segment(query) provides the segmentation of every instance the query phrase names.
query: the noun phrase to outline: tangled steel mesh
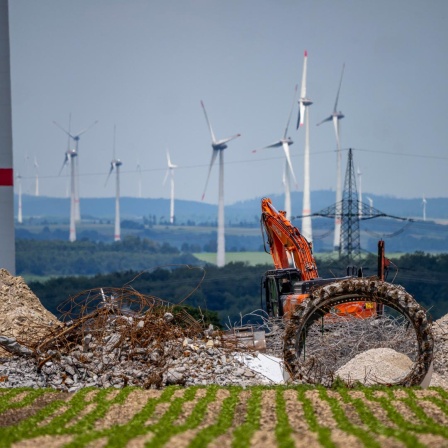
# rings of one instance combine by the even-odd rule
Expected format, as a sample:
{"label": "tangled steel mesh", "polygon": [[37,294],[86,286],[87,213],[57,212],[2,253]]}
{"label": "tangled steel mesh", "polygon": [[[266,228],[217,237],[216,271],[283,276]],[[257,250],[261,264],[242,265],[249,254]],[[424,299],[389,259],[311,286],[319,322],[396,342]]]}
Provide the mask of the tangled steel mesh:
{"label": "tangled steel mesh", "polygon": [[50,360],[62,364],[80,367],[96,375],[101,375],[120,364],[133,363],[133,367],[145,367],[145,381],[150,383],[160,381],[164,369],[183,346],[178,342],[186,338],[199,336],[204,330],[202,322],[196,320],[183,308],[156,297],[144,295],[131,288],[98,288],[83,292],[69,299],[60,306],[62,313],[61,321],[63,325],[53,329],[30,347],[38,358],[40,369]]}

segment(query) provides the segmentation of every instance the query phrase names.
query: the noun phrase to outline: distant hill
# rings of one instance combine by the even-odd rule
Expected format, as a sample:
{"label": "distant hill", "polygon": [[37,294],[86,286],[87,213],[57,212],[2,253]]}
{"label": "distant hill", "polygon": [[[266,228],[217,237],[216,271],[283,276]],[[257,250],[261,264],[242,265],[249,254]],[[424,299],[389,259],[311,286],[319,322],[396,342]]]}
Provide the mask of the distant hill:
{"label": "distant hill", "polygon": [[[31,217],[36,218],[50,218],[67,221],[69,217],[70,204],[68,198],[37,197],[28,195],[22,195],[22,211],[24,219]],[[169,200],[160,198],[145,198],[123,197],[120,202],[122,219],[136,219],[146,217],[155,217],[157,221],[169,219]],[[374,207],[386,213],[407,218],[422,218],[422,198],[406,199],[389,196],[382,196],[366,193],[364,197],[364,202],[368,203],[367,197],[372,198]],[[176,200],[175,207],[176,223],[186,223],[191,220],[197,224],[215,222],[217,213],[217,206],[197,201]],[[259,221],[261,197],[249,200],[241,201],[226,206],[226,222],[231,223],[254,223]],[[81,211],[83,219],[114,219],[114,198],[81,198]],[[428,198],[426,207],[428,220],[448,220],[448,198]],[[312,192],[311,197],[312,210],[316,212],[333,204],[335,200],[335,193],[329,189]],[[292,192],[292,215],[296,216],[301,214],[302,204],[302,192]],[[277,209],[282,209],[284,202],[284,195],[270,195]],[[15,213],[17,217],[17,196],[15,197]]]}

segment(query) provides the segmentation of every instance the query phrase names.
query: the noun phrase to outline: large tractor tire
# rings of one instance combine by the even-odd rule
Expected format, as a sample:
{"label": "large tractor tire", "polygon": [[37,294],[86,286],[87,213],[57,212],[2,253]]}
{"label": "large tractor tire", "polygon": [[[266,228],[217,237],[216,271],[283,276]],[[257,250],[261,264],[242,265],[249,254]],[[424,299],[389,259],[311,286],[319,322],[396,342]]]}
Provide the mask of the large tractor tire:
{"label": "large tractor tire", "polygon": [[309,366],[302,359],[309,327],[315,322],[331,311],[335,306],[345,303],[364,301],[382,304],[395,310],[406,317],[415,330],[417,345],[417,354],[413,365],[408,374],[393,385],[409,386],[420,385],[428,372],[433,359],[434,341],[430,322],[425,311],[403,287],[382,281],[375,277],[368,278],[352,278],[338,281],[313,289],[306,300],[297,306],[286,324],[284,342],[284,358],[285,366],[292,379],[299,379],[307,383],[316,383],[320,381],[310,371]]}

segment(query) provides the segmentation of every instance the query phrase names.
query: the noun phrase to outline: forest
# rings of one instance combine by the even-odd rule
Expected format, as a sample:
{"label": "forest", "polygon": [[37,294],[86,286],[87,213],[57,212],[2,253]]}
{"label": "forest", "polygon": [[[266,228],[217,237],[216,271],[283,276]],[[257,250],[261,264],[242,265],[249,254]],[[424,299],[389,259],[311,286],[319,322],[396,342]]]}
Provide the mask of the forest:
{"label": "forest", "polygon": [[[240,323],[242,316],[261,308],[261,280],[265,271],[273,267],[269,265],[248,266],[244,263],[230,263],[221,269],[211,265],[199,265],[195,263],[183,263],[163,267],[161,262],[156,268],[143,270],[128,270],[124,269],[111,273],[101,273],[91,276],[69,276],[52,278],[46,281],[33,281],[28,284],[46,308],[58,316],[64,309],[60,307],[69,299],[84,291],[103,287],[132,288],[142,294],[157,297],[175,304],[181,303],[192,306],[219,318],[222,325]],[[436,319],[448,313],[448,254],[440,254],[434,255],[418,252],[391,259],[387,281],[401,285]],[[319,275],[324,278],[347,275],[347,260],[327,260],[318,260]],[[370,255],[361,262],[365,276],[375,275],[377,263],[375,255]],[[112,251],[106,256],[121,258],[121,251]],[[247,321],[252,318],[248,316],[242,320]],[[176,254],[180,257],[186,255]]]}

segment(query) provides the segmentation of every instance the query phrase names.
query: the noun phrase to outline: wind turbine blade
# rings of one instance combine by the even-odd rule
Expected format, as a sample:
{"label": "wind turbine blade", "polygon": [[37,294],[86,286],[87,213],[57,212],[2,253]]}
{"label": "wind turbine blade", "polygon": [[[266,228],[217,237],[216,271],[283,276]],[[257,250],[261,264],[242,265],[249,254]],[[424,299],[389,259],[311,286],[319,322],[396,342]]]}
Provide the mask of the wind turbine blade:
{"label": "wind turbine blade", "polygon": [[164,177],[163,184],[164,186],[165,184],[169,174],[169,167],[166,171],[166,173]]}
{"label": "wind turbine blade", "polygon": [[58,123],[54,121],[53,120],[53,124],[54,124],[59,128],[67,135],[72,138],[74,138],[73,136]]}
{"label": "wind turbine blade", "polygon": [[290,156],[289,144],[285,142],[283,143],[283,147],[288,165],[290,171],[292,175],[296,187],[297,189],[297,182],[293,168]]}
{"label": "wind turbine blade", "polygon": [[278,141],[264,147],[253,150],[252,149],[252,153],[255,153],[262,150],[271,148],[278,147],[282,146],[282,141]]}
{"label": "wind turbine blade", "polygon": [[304,121],[305,107],[302,100],[306,98],[306,88],[307,66],[307,52],[305,49],[304,56],[304,60],[302,76],[301,90],[300,94],[299,107],[299,111],[296,129],[303,125]]}
{"label": "wind turbine blade", "polygon": [[304,61],[302,75],[302,79],[300,97],[302,98],[306,98],[306,86],[307,66],[307,52],[305,49],[304,56]]}
{"label": "wind turbine blade", "polygon": [[97,120],[94,122],[89,126],[77,134],[76,135],[75,137],[79,137],[83,134],[89,130],[95,125],[98,123],[98,120]]}
{"label": "wind turbine blade", "polygon": [[62,165],[60,170],[59,175],[62,173],[63,168],[67,165],[69,158],[68,154],[66,152],[65,156],[64,161]]}
{"label": "wind turbine blade", "polygon": [[214,143],[218,144],[225,144],[234,139],[241,136],[241,134],[237,134],[230,137],[220,140],[217,142]]}
{"label": "wind turbine blade", "polygon": [[218,152],[217,150],[213,150],[212,156],[207,177],[206,182],[203,193],[202,198],[202,200],[204,200],[205,194],[208,184],[211,172],[212,167],[215,161],[218,154]]}
{"label": "wind turbine blade", "polygon": [[335,116],[334,115],[333,120],[334,126],[336,138],[337,146],[338,151],[340,148],[340,144],[339,127],[339,119]]}
{"label": "wind turbine blade", "polygon": [[113,171],[114,167],[114,163],[111,163],[111,166],[106,180],[105,185],[106,186],[110,177],[110,176]]}
{"label": "wind turbine blade", "polygon": [[334,107],[334,111],[335,113],[337,112],[337,108],[339,96],[340,91],[343,77],[345,67],[345,63],[344,62],[342,69],[339,86],[338,90]]}
{"label": "wind turbine blade", "polygon": [[203,109],[207,124],[209,128],[210,133],[212,140],[212,141],[215,145],[216,141],[216,139],[211,126],[203,101],[201,99],[201,104]]}
{"label": "wind turbine blade", "polygon": [[318,126],[326,122],[331,121],[332,121],[333,117],[332,115],[328,117],[321,121],[322,122],[317,123],[317,127]]}
{"label": "wind turbine blade", "polygon": [[283,138],[286,139],[289,126],[293,111],[293,110],[295,103],[298,86],[296,83],[293,100],[289,116],[284,133]]}

